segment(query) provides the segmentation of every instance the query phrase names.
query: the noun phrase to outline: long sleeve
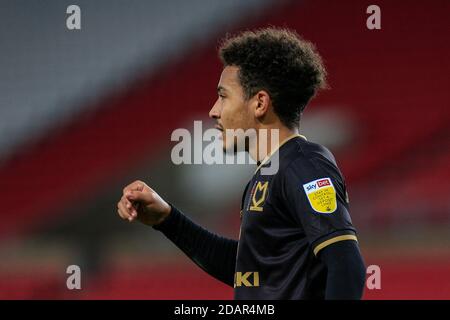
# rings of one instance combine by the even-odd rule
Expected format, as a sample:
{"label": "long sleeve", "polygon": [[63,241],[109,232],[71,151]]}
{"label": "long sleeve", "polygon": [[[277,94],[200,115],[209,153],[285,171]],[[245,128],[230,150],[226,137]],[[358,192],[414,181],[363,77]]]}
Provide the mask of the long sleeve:
{"label": "long sleeve", "polygon": [[171,204],[171,213],[163,222],[157,225],[153,226],[153,228],[160,231],[189,257],[193,261],[206,272],[215,278],[231,286],[234,284],[234,276],[238,241],[219,236],[203,228],[192,221]]}
{"label": "long sleeve", "polygon": [[366,273],[364,263],[356,241],[341,241],[326,247],[322,251],[318,257],[326,264],[328,271],[325,299],[329,300],[331,299],[336,300],[353,299],[358,300],[362,298],[365,282],[365,277]]}

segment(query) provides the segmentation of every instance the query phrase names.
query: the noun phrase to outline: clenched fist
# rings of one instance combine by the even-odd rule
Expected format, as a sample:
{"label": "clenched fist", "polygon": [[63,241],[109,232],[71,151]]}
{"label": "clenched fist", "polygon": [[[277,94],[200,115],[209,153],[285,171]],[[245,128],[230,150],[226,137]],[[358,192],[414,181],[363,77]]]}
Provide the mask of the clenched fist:
{"label": "clenched fist", "polygon": [[146,225],[153,226],[162,222],[170,213],[171,209],[170,205],[161,198],[156,192],[143,182],[138,180],[130,184],[123,189],[123,194],[117,205],[118,209],[118,213],[121,218],[129,220],[131,222],[136,219]]}

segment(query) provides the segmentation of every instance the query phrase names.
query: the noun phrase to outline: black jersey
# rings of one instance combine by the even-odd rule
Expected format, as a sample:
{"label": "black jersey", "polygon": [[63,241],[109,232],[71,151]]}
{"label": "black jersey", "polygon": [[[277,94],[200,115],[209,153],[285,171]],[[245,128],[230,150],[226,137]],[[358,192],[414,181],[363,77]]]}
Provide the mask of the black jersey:
{"label": "black jersey", "polygon": [[[234,291],[235,299],[323,299],[325,294],[327,271],[324,263],[319,260],[317,256],[323,248],[338,241],[349,240],[356,240],[356,233],[351,221],[348,209],[348,199],[345,183],[332,154],[323,146],[309,142],[303,136],[297,135],[286,140],[270,158],[259,166],[244,192],[241,207],[241,228],[239,238],[234,279]],[[262,169],[270,167],[275,155],[279,161],[277,173],[269,175],[262,174]]]}

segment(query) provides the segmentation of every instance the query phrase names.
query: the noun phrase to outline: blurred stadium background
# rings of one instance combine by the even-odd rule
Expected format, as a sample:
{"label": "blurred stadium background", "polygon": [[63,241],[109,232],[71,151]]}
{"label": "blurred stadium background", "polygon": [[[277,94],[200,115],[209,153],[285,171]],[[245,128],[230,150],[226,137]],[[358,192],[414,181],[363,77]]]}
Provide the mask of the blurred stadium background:
{"label": "blurred stadium background", "polygon": [[[161,234],[141,225],[124,223],[116,214],[116,205],[124,186],[135,179],[142,179],[200,224],[219,233],[237,238],[239,226],[239,204],[242,191],[253,170],[252,166],[175,166],[170,159],[170,134],[177,127],[193,128],[193,120],[207,120],[207,114],[216,97],[215,89],[221,69],[217,54],[218,40],[229,32],[270,25],[292,28],[316,44],[328,68],[330,89],[321,93],[306,110],[301,130],[310,140],[322,143],[334,151],[349,186],[352,218],[359,231],[360,243],[367,265],[378,264],[382,273],[380,290],[366,290],[365,299],[450,299],[450,134],[449,76],[450,72],[449,1],[365,1],[189,0],[152,1],[136,0],[19,1],[1,0],[0,5],[0,293],[1,299],[130,299],[232,299],[232,290],[202,272]],[[82,30],[69,32],[66,27],[66,7],[75,3],[81,7]],[[74,263],[82,269],[82,291],[66,289],[66,268]],[[366,9],[372,3],[381,7],[382,30],[371,31],[366,28]]]}

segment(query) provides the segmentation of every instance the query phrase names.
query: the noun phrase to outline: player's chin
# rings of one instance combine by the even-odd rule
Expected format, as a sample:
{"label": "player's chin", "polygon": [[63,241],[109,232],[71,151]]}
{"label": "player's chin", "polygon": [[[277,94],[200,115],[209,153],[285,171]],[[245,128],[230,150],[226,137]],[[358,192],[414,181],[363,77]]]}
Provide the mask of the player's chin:
{"label": "player's chin", "polygon": [[222,142],[222,148],[224,153],[226,153],[230,154],[235,152],[236,146],[235,148],[235,143],[232,141],[228,141],[223,135]]}
{"label": "player's chin", "polygon": [[233,150],[233,146],[231,146],[227,145],[226,141],[224,140],[222,140],[222,149],[224,153],[229,153]]}

